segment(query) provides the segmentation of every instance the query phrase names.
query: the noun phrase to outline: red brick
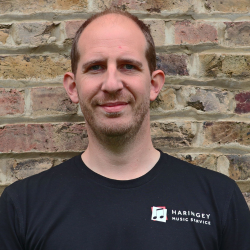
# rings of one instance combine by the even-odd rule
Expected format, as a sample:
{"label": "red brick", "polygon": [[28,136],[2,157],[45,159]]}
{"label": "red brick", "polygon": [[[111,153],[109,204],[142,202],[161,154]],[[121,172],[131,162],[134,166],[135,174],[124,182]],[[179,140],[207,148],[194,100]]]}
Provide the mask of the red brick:
{"label": "red brick", "polygon": [[71,39],[75,37],[75,34],[76,32],[84,22],[83,20],[78,20],[76,21],[67,21],[65,24],[65,29],[67,38]]}
{"label": "red brick", "polygon": [[12,31],[12,37],[14,41],[17,45],[24,44],[36,45],[37,44],[43,44],[50,43],[50,42],[52,38],[55,42],[58,37],[59,30],[59,25],[56,25],[50,22],[29,22],[25,23],[17,23],[13,24]]}
{"label": "red brick", "polygon": [[244,45],[249,46],[250,42],[250,35],[249,37],[250,31],[250,22],[225,22],[226,27],[225,31],[225,35],[226,43],[230,45],[237,45],[241,46]]}
{"label": "red brick", "polygon": [[24,92],[23,90],[11,89],[0,89],[0,116],[10,115],[23,114],[24,112],[25,101],[24,100]]}
{"label": "red brick", "polygon": [[250,123],[238,122],[206,122],[205,121],[204,126],[205,139],[203,143],[204,146],[214,144],[218,144],[223,145],[221,144],[237,143],[241,145],[248,146],[250,146]]}
{"label": "red brick", "polygon": [[213,11],[226,12],[224,13],[230,12],[228,13],[235,12],[240,12],[247,13],[249,8],[249,0],[240,0],[236,1],[232,0],[219,0],[221,1],[215,0],[203,0],[205,8],[209,11]]}
{"label": "red brick", "polygon": [[58,55],[18,55],[12,56],[0,56],[0,78],[5,79],[40,79],[42,80],[47,79],[51,79],[55,78],[59,76],[63,76],[65,72],[70,71],[70,59],[66,57]]}
{"label": "red brick", "polygon": [[179,124],[180,123],[170,122],[152,122],[151,125],[151,134],[153,143],[156,148],[172,147],[173,148],[180,147],[184,147],[191,146],[193,140],[195,136],[196,131],[194,131],[193,127],[191,122],[187,122]]}
{"label": "red brick", "polygon": [[202,75],[210,77],[230,77],[245,78],[250,76],[250,55],[234,55],[226,54],[222,55],[218,54],[202,54],[199,56],[202,69]]}
{"label": "red brick", "polygon": [[158,55],[157,56],[157,69],[159,69],[163,70],[166,75],[176,75],[187,76],[189,75],[187,67],[187,57],[186,55],[168,54],[160,54]]}
{"label": "red brick", "polygon": [[34,0],[9,0],[11,1],[3,0],[5,1],[0,1],[0,14],[17,13],[19,14],[23,13],[27,14],[29,13],[46,12],[67,11],[82,11],[87,9],[87,0],[70,0],[72,1],[66,0],[38,0],[40,1]]}
{"label": "red brick", "polygon": [[108,7],[114,6],[124,10],[133,11],[143,11],[160,13],[162,11],[171,11],[184,12],[188,11],[188,9],[192,8],[194,4],[194,0],[188,0],[184,1],[180,0],[144,0],[146,1],[136,0],[97,0],[95,3],[95,8],[102,10]]}
{"label": "red brick", "polygon": [[77,113],[78,109],[78,105],[72,103],[65,90],[63,87],[39,87],[37,88],[33,88],[31,91],[32,110],[32,114],[36,116],[44,115],[65,114],[73,114]]}
{"label": "red brick", "polygon": [[16,153],[27,152],[52,152],[83,151],[87,146],[88,140],[85,126],[82,124],[61,123],[57,124],[21,124],[7,125],[0,128],[0,152],[4,153],[8,153],[12,152]]}
{"label": "red brick", "polygon": [[239,114],[245,113],[249,113],[250,111],[250,92],[244,92],[240,93],[235,96],[236,104],[235,112]]}
{"label": "red brick", "polygon": [[178,44],[184,44],[182,43],[192,44],[205,43],[210,42],[214,43],[218,42],[218,36],[216,28],[212,25],[207,23],[196,22],[194,23],[190,21],[185,20],[185,21],[176,22],[174,26],[175,26],[175,43]]}

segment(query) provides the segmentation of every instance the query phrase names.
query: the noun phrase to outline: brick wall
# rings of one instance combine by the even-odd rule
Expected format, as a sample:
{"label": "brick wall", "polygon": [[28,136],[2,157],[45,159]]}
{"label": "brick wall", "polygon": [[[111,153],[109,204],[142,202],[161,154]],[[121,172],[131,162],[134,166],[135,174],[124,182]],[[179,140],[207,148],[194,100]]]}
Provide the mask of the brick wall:
{"label": "brick wall", "polygon": [[250,204],[250,27],[249,16],[250,4],[248,0],[185,0],[125,0],[17,0],[13,1],[0,1],[0,190],[15,181],[49,168],[77,154],[86,148],[88,141],[83,117],[78,107],[69,100],[62,86],[63,73],[70,70],[69,54],[74,33],[83,21],[93,13],[110,6],[118,6],[135,14],[150,26],[157,48],[157,67],[163,69],[166,74],[165,86],[158,99],[151,104],[152,134],[154,145],[162,150],[191,163],[226,174],[236,181]]}

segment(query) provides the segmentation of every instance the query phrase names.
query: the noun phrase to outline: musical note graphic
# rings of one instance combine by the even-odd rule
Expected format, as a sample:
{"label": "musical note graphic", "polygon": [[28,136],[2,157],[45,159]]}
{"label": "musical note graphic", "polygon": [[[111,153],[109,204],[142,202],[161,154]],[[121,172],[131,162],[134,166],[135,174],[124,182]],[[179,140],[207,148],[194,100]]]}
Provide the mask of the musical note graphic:
{"label": "musical note graphic", "polygon": [[151,220],[163,222],[166,222],[167,218],[167,209],[164,207],[156,207],[154,206],[150,209],[152,209],[152,215]]}

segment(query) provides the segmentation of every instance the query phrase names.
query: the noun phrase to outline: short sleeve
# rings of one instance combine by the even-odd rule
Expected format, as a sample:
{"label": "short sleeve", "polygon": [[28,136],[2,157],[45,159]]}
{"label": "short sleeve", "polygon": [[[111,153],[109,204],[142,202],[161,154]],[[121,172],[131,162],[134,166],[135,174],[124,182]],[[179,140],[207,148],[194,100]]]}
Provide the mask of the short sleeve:
{"label": "short sleeve", "polygon": [[241,192],[235,183],[235,188],[230,201],[228,208],[226,212],[226,218],[223,230],[221,246],[220,250],[250,250],[250,212],[246,202]]}
{"label": "short sleeve", "polygon": [[8,194],[9,193],[5,190],[0,198],[0,245],[1,250],[21,250],[23,249],[21,245],[20,236],[20,218],[19,218],[16,210],[12,200]]}

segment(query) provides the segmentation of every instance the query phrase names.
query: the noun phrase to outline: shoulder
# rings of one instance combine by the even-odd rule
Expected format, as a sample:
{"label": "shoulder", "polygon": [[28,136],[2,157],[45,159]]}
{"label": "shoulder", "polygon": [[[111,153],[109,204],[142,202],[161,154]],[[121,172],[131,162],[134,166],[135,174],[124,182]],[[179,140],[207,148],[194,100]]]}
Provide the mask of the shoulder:
{"label": "shoulder", "polygon": [[235,188],[238,188],[234,180],[223,174],[212,170],[203,168],[192,164],[174,157],[163,153],[162,155],[164,160],[164,164],[166,167],[165,172],[171,173],[178,182],[181,183],[181,181],[188,184],[189,183],[191,187],[194,186],[206,187],[212,190],[219,191],[217,190],[223,191],[228,194],[230,193],[232,194]]}
{"label": "shoulder", "polygon": [[191,164],[166,154],[163,154],[163,167],[165,167],[163,173],[164,179],[167,179],[168,183],[173,183],[173,192],[178,188],[180,195],[180,199],[184,200],[192,206],[199,204],[206,208],[210,211],[214,211],[214,216],[218,216],[222,225],[225,226],[231,213],[235,213],[236,209],[245,215],[249,222],[249,210],[242,194],[238,186],[234,180],[225,175],[212,170],[207,169],[197,166]]}
{"label": "shoulder", "polygon": [[20,193],[29,193],[36,190],[47,190],[53,186],[57,184],[64,183],[67,179],[69,177],[76,174],[74,173],[79,169],[75,166],[80,162],[81,156],[79,155],[76,156],[60,164],[49,169],[21,180],[19,180],[15,182],[9,186],[5,188],[4,193],[8,193],[11,197],[20,196]]}

